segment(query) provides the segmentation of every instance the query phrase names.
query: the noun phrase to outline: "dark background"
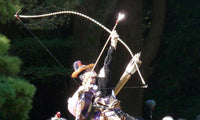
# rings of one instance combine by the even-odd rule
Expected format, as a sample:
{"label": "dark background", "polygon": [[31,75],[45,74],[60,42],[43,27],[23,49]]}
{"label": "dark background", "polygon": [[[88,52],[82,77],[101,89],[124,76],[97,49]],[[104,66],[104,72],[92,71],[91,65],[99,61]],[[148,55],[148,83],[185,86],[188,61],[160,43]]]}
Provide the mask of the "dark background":
{"label": "dark background", "polygon": [[[143,62],[140,68],[143,76],[149,87],[146,89],[134,89],[129,87],[142,85],[142,84],[136,72],[122,90],[117,97],[121,100],[122,109],[126,112],[134,116],[141,116],[146,119],[149,119],[149,110],[145,104],[146,100],[151,99],[156,100],[156,106],[153,112],[153,119],[158,120],[162,119],[165,115],[170,115],[174,118],[185,118],[189,120],[194,120],[200,112],[200,55],[199,57],[200,49],[200,12],[199,8],[200,0],[194,0],[190,1],[186,0],[120,0],[67,0],[69,1],[61,0],[48,0],[44,1],[38,0],[29,1],[23,0],[19,2],[21,10],[18,14],[40,14],[64,10],[74,10],[85,14],[99,21],[111,29],[115,23],[116,17],[119,12],[125,13],[126,17],[117,27],[117,31],[120,37],[131,49],[134,53],[141,52],[141,61]],[[89,21],[74,15],[59,15],[45,18],[29,19],[22,19],[23,23],[40,39],[35,39],[19,21],[12,16],[10,20],[6,20],[6,16],[1,15],[0,33],[8,37],[11,41],[11,47],[9,51],[10,55],[18,56],[22,61],[21,72],[17,75],[24,78],[36,87],[36,91],[33,100],[33,107],[29,113],[30,120],[43,120],[52,117],[57,111],[61,112],[62,116],[70,120],[74,118],[68,113],[66,101],[70,97],[79,85],[74,81],[81,81],[71,79],[70,76],[73,71],[72,65],[75,60],[81,60],[83,64],[88,64],[94,62],[98,56],[109,34],[105,31]],[[117,83],[131,57],[125,48],[119,44],[113,74],[113,82]],[[56,60],[43,48],[39,42],[40,40],[60,63],[58,64]],[[102,65],[103,56],[96,69],[97,72]]]}

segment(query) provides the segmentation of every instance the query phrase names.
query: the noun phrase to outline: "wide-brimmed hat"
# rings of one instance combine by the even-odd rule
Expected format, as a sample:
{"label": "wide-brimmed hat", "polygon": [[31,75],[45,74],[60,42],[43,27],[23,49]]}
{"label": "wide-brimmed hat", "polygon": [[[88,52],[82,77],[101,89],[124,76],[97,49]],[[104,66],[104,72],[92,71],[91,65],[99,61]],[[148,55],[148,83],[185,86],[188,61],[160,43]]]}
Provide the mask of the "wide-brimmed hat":
{"label": "wide-brimmed hat", "polygon": [[92,63],[93,64],[83,65],[82,64],[80,60],[78,60],[74,62],[73,65],[74,71],[71,76],[71,78],[78,78],[79,74],[84,71],[88,69],[89,69],[93,68],[94,64]]}

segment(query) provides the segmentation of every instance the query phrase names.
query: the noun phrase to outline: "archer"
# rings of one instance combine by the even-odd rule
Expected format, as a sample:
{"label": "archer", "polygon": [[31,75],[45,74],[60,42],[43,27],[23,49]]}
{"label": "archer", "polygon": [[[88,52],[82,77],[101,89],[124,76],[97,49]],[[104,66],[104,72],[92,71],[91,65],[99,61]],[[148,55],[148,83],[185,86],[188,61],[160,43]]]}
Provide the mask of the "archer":
{"label": "archer", "polygon": [[[135,120],[137,119],[125,113],[121,110],[120,104],[116,97],[114,93],[114,88],[112,84],[111,74],[110,74],[112,70],[113,56],[115,55],[117,44],[119,37],[115,30],[111,35],[111,43],[105,59],[104,62],[103,66],[98,74],[94,71],[92,69],[94,65],[95,64],[83,65],[82,64],[80,60],[74,62],[73,67],[74,67],[74,71],[71,76],[73,78],[79,78],[82,82],[82,84],[74,94],[71,98],[68,99],[68,109],[72,115],[76,116],[76,120],[83,120],[87,119],[98,120]],[[130,74],[136,69],[130,69],[129,67],[129,71],[125,71]]]}

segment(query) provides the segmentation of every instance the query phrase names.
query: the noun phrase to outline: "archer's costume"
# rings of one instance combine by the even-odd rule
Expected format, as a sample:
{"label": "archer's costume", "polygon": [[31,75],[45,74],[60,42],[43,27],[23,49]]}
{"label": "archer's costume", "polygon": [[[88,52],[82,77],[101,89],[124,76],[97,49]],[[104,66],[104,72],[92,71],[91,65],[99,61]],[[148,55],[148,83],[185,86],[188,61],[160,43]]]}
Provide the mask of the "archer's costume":
{"label": "archer's costume", "polygon": [[[136,120],[136,119],[123,112],[120,108],[119,102],[116,98],[114,94],[113,87],[111,81],[111,76],[110,74],[112,69],[113,57],[115,54],[116,45],[112,46],[112,42],[107,53],[107,55],[104,61],[104,64],[99,73],[96,77],[96,81],[88,86],[86,88],[84,85],[80,86],[73,96],[68,100],[68,110],[75,116],[77,120],[83,120],[87,119],[96,120]],[[85,71],[87,72],[88,68],[90,70],[94,65],[95,64],[83,65],[82,65],[80,61],[76,61],[74,64],[74,68],[75,70],[73,74],[72,73],[72,78],[77,78],[79,77],[83,82],[83,76]]]}

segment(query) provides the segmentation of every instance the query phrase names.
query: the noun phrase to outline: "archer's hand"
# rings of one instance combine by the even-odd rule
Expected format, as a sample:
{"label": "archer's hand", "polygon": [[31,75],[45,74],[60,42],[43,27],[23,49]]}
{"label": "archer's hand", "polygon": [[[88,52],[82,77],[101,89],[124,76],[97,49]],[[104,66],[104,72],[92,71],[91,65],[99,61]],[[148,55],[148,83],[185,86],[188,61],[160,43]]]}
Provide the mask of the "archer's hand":
{"label": "archer's hand", "polygon": [[136,65],[137,64],[139,64],[140,66],[141,62],[139,59],[141,54],[142,53],[138,53],[134,55],[134,56],[129,63],[126,68],[126,72],[132,74],[137,70]]}
{"label": "archer's hand", "polygon": [[116,31],[117,30],[113,31],[112,30],[111,37],[111,46],[112,46],[116,49],[117,44],[119,37],[119,36]]}

